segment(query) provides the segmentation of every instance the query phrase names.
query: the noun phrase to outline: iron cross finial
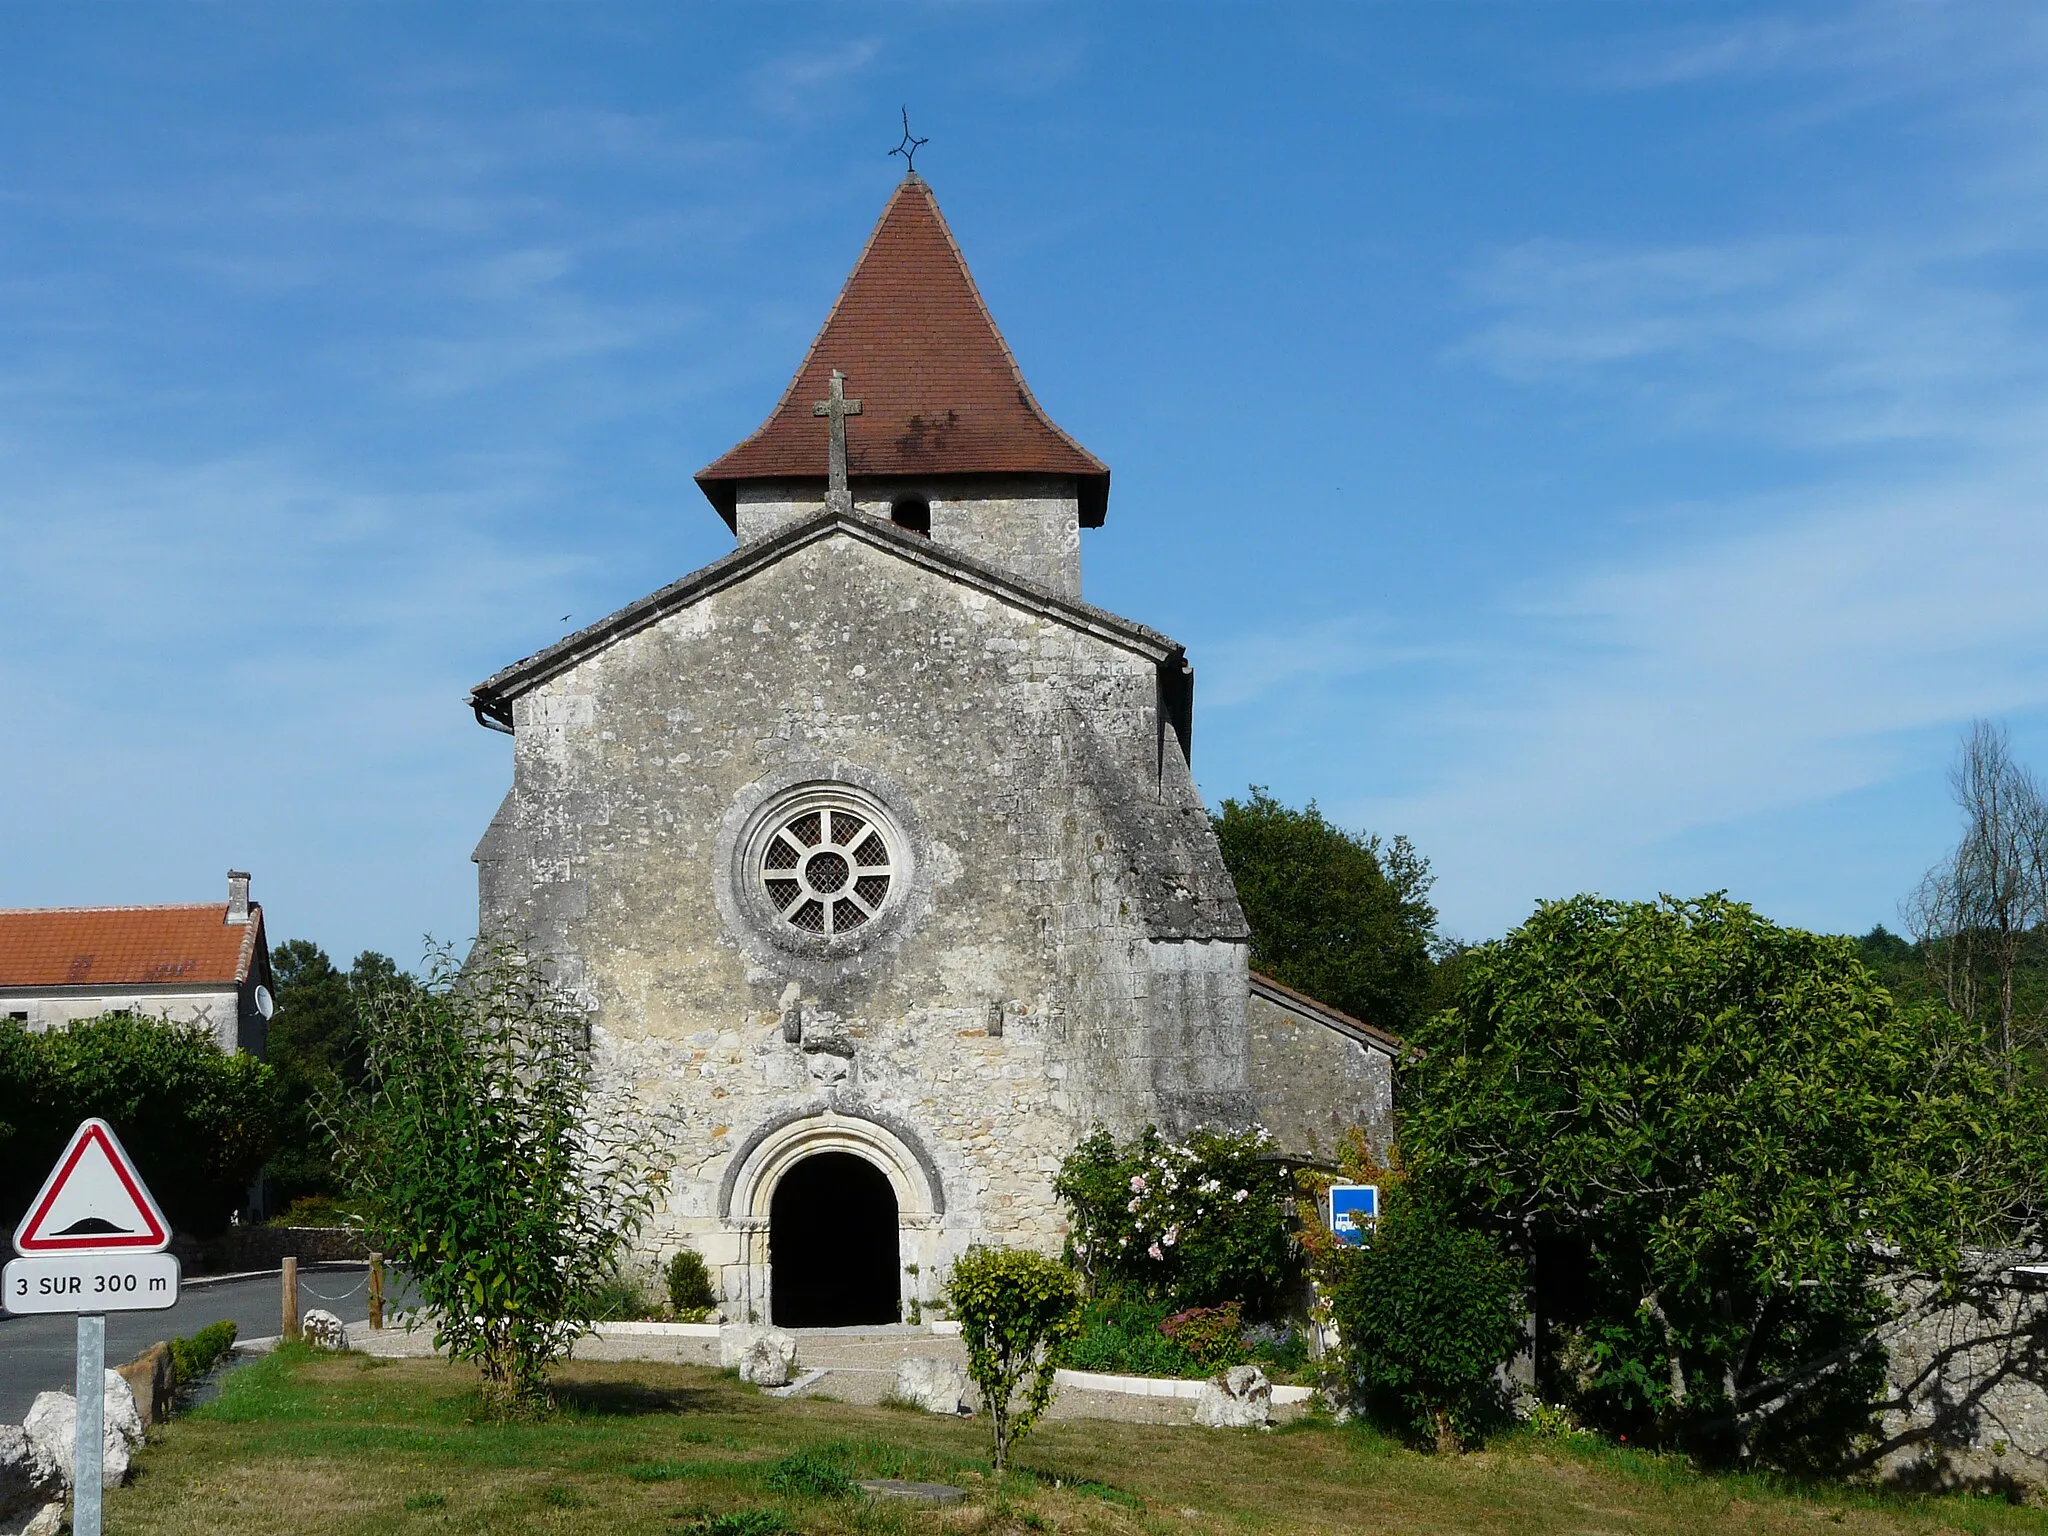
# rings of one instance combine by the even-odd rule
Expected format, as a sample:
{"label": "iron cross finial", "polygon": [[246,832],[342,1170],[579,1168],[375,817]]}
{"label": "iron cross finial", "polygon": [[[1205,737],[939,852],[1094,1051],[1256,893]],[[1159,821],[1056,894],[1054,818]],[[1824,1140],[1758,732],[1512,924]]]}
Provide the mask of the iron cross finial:
{"label": "iron cross finial", "polygon": [[834,368],[831,373],[828,399],[814,403],[813,416],[829,418],[828,508],[844,511],[852,510],[848,479],[845,417],[862,414],[862,401],[845,397],[843,373]]}
{"label": "iron cross finial", "polygon": [[903,125],[903,137],[898,146],[890,151],[890,155],[902,154],[906,161],[906,173],[915,176],[914,156],[918,149],[929,142],[928,138],[920,138],[912,135],[909,128],[906,105],[903,109],[902,117]]}

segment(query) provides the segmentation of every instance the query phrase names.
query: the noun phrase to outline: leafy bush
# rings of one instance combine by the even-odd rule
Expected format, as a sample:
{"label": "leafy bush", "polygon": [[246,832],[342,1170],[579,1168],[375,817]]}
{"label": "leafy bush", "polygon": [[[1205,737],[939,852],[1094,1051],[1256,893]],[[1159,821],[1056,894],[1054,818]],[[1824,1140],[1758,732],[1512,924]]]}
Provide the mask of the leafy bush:
{"label": "leafy bush", "polygon": [[204,1377],[220,1359],[231,1351],[237,1335],[237,1326],[233,1321],[225,1320],[206,1326],[190,1337],[178,1337],[171,1340],[169,1346],[175,1379],[180,1386],[188,1385]]}
{"label": "leafy bush", "polygon": [[2037,1230],[2044,1107],[2030,1067],[1999,1060],[1981,1030],[1939,1006],[1902,1006],[1860,962],[1853,942],[1783,927],[1720,895],[1629,904],[1587,896],[1541,906],[1520,929],[1468,953],[1456,1006],[1427,1021],[1401,1082],[1403,1131],[1415,1169],[1467,1226],[1486,1226],[1536,1259],[1544,1392],[1601,1433],[1796,1470],[1836,1466],[1870,1430],[1884,1362],[1876,1330],[1890,1282],[1927,1281],[1931,1292],[1972,1285],[1973,1256],[2026,1245]]}
{"label": "leafy bush", "polygon": [[702,1321],[717,1307],[718,1299],[702,1255],[691,1249],[682,1249],[672,1256],[663,1273],[670,1306],[677,1319],[683,1321]]}
{"label": "leafy bush", "polygon": [[1264,1130],[1242,1133],[1201,1130],[1184,1143],[1172,1143],[1151,1126],[1121,1145],[1099,1128],[1066,1159],[1054,1187],[1071,1214],[1071,1255],[1095,1295],[1129,1294],[1168,1302],[1172,1311],[1234,1302],[1254,1316],[1272,1316],[1299,1279],[1300,1267],[1284,1203],[1289,1192],[1282,1168],[1266,1160],[1272,1141]]}
{"label": "leafy bush", "polygon": [[1303,1370],[1309,1359],[1309,1339],[1305,1330],[1285,1325],[1264,1324],[1251,1326],[1244,1331],[1244,1341],[1251,1358],[1267,1366],[1269,1375],[1292,1375]]}
{"label": "leafy bush", "polygon": [[1215,1307],[1187,1309],[1164,1319],[1159,1325],[1160,1333],[1183,1349],[1207,1371],[1218,1371],[1245,1362],[1249,1354],[1244,1341],[1241,1307],[1235,1302],[1228,1302]]}
{"label": "leafy bush", "polygon": [[1364,1244],[1340,1260],[1331,1305],[1343,1339],[1343,1360],[1366,1407],[1385,1424],[1431,1440],[1439,1451],[1451,1451],[1498,1421],[1504,1406],[1496,1373],[1522,1343],[1524,1310],[1522,1273],[1490,1234],[1465,1228],[1407,1183],[1388,1192],[1383,1212]]}
{"label": "leafy bush", "polygon": [[763,1482],[770,1491],[788,1496],[823,1498],[849,1497],[856,1489],[856,1485],[843,1468],[828,1457],[813,1450],[800,1450],[782,1457],[770,1466]]}
{"label": "leafy bush", "polygon": [[650,1316],[650,1309],[641,1287],[628,1275],[615,1272],[599,1279],[584,1299],[584,1307],[591,1323],[640,1320]]}
{"label": "leafy bush", "polygon": [[423,988],[382,990],[365,1013],[365,1079],[361,1090],[329,1100],[329,1114],[369,1239],[403,1268],[436,1326],[435,1345],[480,1367],[487,1404],[497,1412],[532,1412],[549,1406],[549,1370],[593,1323],[591,1302],[616,1271],[617,1255],[652,1207],[664,1178],[651,1140],[605,1132],[630,1117],[593,1113],[581,1018],[525,957],[509,947],[480,944],[460,969],[443,953]]}
{"label": "leafy bush", "polygon": [[0,1106],[11,1134],[0,1142],[0,1219],[12,1228],[81,1120],[95,1115],[111,1123],[174,1228],[193,1233],[216,1234],[245,1202],[250,1181],[269,1154],[278,1135],[279,1100],[271,1069],[248,1055],[224,1052],[205,1028],[115,1013],[35,1035],[13,1022],[0,1022]]}
{"label": "leafy bush", "polygon": [[1168,1314],[1168,1304],[1129,1297],[1091,1300],[1085,1307],[1076,1335],[1060,1348],[1060,1364],[1067,1368],[1109,1373],[1186,1379],[1206,1374],[1202,1362],[1160,1330]]}
{"label": "leafy bush", "polygon": [[327,1195],[304,1195],[295,1199],[281,1212],[269,1219],[265,1224],[272,1227],[327,1228],[346,1227],[354,1224],[355,1212],[352,1206]]}
{"label": "leafy bush", "polygon": [[960,1321],[970,1377],[980,1392],[992,1423],[995,1471],[1000,1478],[1011,1442],[1029,1431],[1052,1398],[1059,1347],[1074,1335],[1081,1315],[1081,1299],[1074,1275],[1060,1264],[1033,1253],[1016,1249],[974,1246],[956,1261],[945,1292],[953,1316]]}

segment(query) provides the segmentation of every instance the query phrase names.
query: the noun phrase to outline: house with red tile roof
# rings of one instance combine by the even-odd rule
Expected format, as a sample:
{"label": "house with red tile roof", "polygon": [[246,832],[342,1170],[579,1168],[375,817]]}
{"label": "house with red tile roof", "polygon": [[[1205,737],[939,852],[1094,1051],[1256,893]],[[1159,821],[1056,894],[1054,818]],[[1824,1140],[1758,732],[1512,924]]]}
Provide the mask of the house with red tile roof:
{"label": "house with red tile roof", "polygon": [[22,909],[0,909],[0,1018],[36,1031],[65,1027],[74,1021],[119,1011],[207,1028],[224,1050],[264,1054],[267,1022],[272,1009],[270,960],[260,904],[250,901],[250,875],[230,870],[226,902],[168,905]]}

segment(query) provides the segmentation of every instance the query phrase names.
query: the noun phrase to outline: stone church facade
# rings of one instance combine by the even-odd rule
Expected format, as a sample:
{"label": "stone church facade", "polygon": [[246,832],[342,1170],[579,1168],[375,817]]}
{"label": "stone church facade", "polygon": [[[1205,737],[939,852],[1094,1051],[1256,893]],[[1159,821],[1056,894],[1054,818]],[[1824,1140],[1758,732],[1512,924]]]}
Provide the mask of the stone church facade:
{"label": "stone church facade", "polygon": [[479,684],[470,700],[480,722],[514,735],[513,785],[477,849],[481,931],[531,946],[589,1012],[594,1064],[675,1154],[668,1205],[647,1234],[652,1258],[689,1244],[712,1266],[729,1316],[790,1324],[888,1321],[935,1300],[953,1256],[977,1240],[1059,1251],[1065,1229],[1051,1181],[1088,1128],[1270,1123],[1290,1156],[1325,1160],[1345,1126],[1387,1127],[1397,1040],[1248,973],[1246,923],[1191,776],[1192,668],[1172,639],[1081,600],[1080,534],[1106,517],[1109,471],[1050,422],[1023,381],[922,179],[898,187],[801,369],[763,427],[697,478],[738,539],[734,553]]}

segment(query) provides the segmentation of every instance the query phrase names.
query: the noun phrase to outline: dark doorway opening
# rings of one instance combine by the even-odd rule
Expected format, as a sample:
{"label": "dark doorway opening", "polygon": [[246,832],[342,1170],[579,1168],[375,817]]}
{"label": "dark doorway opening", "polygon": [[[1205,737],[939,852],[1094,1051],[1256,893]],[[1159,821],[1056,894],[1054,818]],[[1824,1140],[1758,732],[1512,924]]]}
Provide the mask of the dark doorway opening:
{"label": "dark doorway opening", "polygon": [[817,1327],[896,1323],[900,1320],[898,1214],[894,1190],[880,1168],[852,1153],[825,1151],[798,1162],[777,1184],[770,1207],[771,1322],[782,1327]]}
{"label": "dark doorway opening", "polygon": [[908,496],[897,499],[891,506],[891,520],[898,526],[915,533],[928,537],[931,533],[931,509],[928,501],[921,497]]}

